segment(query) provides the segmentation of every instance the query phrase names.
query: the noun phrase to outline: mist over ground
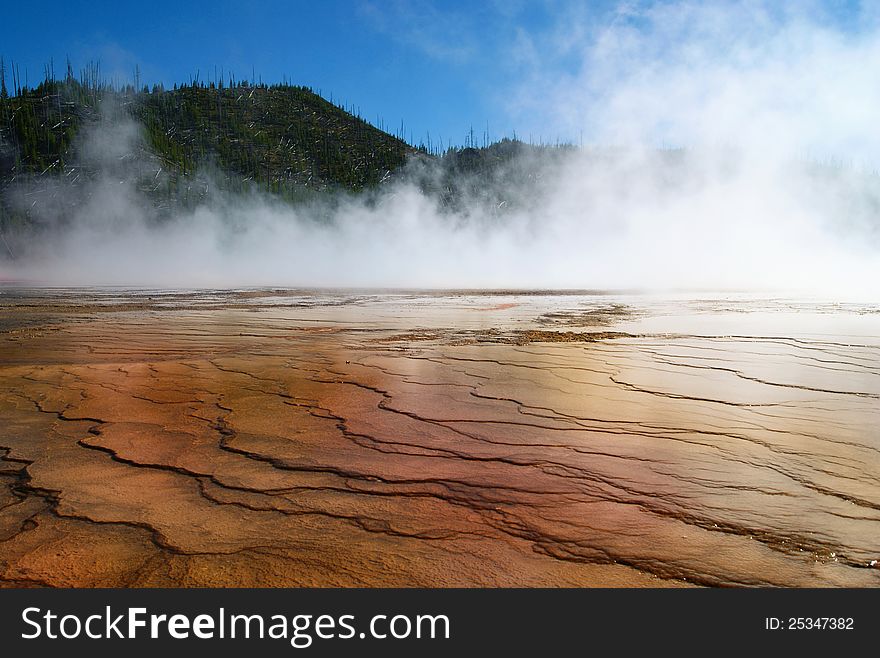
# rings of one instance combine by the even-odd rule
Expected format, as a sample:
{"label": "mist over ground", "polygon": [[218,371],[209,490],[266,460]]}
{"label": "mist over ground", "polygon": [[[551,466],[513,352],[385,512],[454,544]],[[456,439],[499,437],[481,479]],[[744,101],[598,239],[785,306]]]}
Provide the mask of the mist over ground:
{"label": "mist over ground", "polygon": [[[827,23],[814,5],[786,11],[761,2],[735,3],[667,3],[619,7],[614,20],[598,25],[566,16],[552,33],[528,37],[516,46],[529,72],[510,94],[512,113],[541,117],[564,134],[583,136],[584,147],[556,150],[522,148],[487,178],[451,177],[449,163],[418,157],[378,190],[291,206],[267,194],[228,194],[207,165],[191,179],[202,188],[199,204],[159,208],[149,197],[150,180],[162,177],[162,165],[150,155],[139,126],[119,108],[107,106],[103,119],[83,134],[76,149],[91,175],[76,182],[45,177],[9,186],[6,201],[16,208],[31,208],[36,230],[5,233],[0,277],[50,284],[181,287],[288,286],[495,288],[791,289],[811,293],[876,299],[880,277],[880,133],[875,129],[880,90],[871,73],[880,69],[880,29],[869,19],[855,32]],[[545,73],[553,56],[573,60],[572,74],[562,78]]]}

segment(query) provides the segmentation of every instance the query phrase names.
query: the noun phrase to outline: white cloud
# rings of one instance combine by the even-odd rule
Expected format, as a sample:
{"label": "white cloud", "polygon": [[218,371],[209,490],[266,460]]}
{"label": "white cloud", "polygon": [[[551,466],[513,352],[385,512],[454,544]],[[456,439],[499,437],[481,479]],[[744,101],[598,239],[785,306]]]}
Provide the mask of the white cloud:
{"label": "white cloud", "polygon": [[363,1],[359,7],[359,15],[375,30],[400,43],[423,53],[432,59],[457,64],[468,63],[479,51],[479,41],[473,27],[473,12],[455,12],[438,9],[431,0],[419,0],[415,2],[391,1],[385,2]]}
{"label": "white cloud", "polygon": [[[533,36],[529,53],[540,52],[542,57],[529,56],[530,68],[524,79],[510,95],[509,111],[523,124],[541,125],[544,133],[574,139],[582,132],[592,143],[672,145],[745,144],[765,152],[802,153],[872,162],[880,158],[880,132],[875,130],[875,111],[880,105],[880,88],[875,71],[880,70],[880,33],[875,22],[863,19],[857,32],[840,28],[820,5],[804,3],[781,9],[775,2],[690,2],[625,4],[600,18],[570,8],[552,30]],[[575,59],[574,71],[561,70],[560,58]]]}

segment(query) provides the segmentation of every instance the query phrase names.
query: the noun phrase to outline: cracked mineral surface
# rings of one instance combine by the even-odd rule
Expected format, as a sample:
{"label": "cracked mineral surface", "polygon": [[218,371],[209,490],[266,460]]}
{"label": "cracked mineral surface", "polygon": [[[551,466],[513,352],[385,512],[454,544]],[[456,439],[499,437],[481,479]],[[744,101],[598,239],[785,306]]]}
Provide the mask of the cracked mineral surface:
{"label": "cracked mineral surface", "polygon": [[740,295],[653,297],[638,294],[474,292],[28,290],[5,288],[0,300],[0,586],[47,586],[879,586],[880,549],[880,307]]}

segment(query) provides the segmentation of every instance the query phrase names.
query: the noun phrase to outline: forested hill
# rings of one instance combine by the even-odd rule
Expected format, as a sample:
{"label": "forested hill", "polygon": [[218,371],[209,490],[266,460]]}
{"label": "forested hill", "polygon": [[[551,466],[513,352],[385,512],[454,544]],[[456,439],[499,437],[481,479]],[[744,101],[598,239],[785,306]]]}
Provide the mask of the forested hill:
{"label": "forested hill", "polygon": [[70,76],[64,81],[47,80],[33,89],[18,89],[0,94],[0,183],[18,178],[62,174],[79,160],[80,132],[106,117],[108,111],[134,119],[141,125],[142,144],[174,178],[185,177],[203,166],[213,166],[227,175],[230,187],[254,186],[281,193],[289,189],[339,187],[356,190],[375,185],[401,165],[416,150],[400,139],[381,130],[302,86],[241,83],[232,86],[195,83],[166,91],[161,86],[116,89]]}
{"label": "forested hill", "polygon": [[[290,203],[335,202],[338,192],[368,192],[395,178],[409,181],[436,200],[440,208],[452,212],[480,207],[493,215],[541,203],[541,190],[570,146],[532,146],[510,138],[477,147],[472,136],[464,147],[449,147],[441,154],[423,146],[415,147],[304,87],[288,85],[192,83],[172,88],[132,86],[113,88],[101,83],[94,68],[75,78],[70,71],[64,80],[57,80],[47,71],[46,79],[35,88],[0,85],[0,237],[37,228],[49,230],[58,223],[94,214],[94,203],[107,205],[107,199],[130,193],[139,195],[138,208],[151,208],[151,216],[160,219],[217,199],[216,190],[232,194],[266,193]],[[106,197],[111,188],[120,191]]]}

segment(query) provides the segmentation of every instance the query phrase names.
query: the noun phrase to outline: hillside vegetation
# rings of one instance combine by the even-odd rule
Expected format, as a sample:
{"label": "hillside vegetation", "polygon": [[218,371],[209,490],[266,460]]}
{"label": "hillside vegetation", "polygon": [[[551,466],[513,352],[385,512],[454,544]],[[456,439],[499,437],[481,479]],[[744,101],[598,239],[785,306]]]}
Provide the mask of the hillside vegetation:
{"label": "hillside vegetation", "polygon": [[368,192],[393,179],[404,177],[438,200],[439,207],[456,211],[477,201],[493,209],[524,205],[538,177],[539,164],[555,159],[567,148],[537,147],[507,139],[477,148],[472,137],[466,148],[449,148],[441,154],[422,145],[415,147],[302,86],[240,82],[206,84],[196,81],[170,89],[130,85],[114,88],[103,82],[96,67],[88,67],[76,78],[69,67],[65,78],[57,80],[48,68],[43,83],[28,89],[15,77],[9,90],[6,66],[0,65],[0,222],[0,228],[50,227],[88,205],[97,187],[86,183],[129,183],[166,217],[182,207],[192,208],[205,200],[211,188],[234,194],[261,192],[293,203],[314,201],[335,192]]}
{"label": "hillside vegetation", "polygon": [[400,139],[378,129],[304,87],[288,85],[252,85],[244,82],[232,87],[195,84],[169,90],[157,86],[136,91],[130,86],[119,90],[85,84],[71,77],[63,81],[48,80],[31,90],[0,98],[0,176],[6,178],[17,175],[59,173],[78,159],[74,148],[77,135],[85,123],[97,121],[108,108],[123,110],[142,124],[145,142],[166,167],[185,175],[208,162],[243,181],[255,181],[268,190],[279,192],[286,186],[297,185],[316,187],[337,186],[355,190],[376,184],[402,164],[416,150]]}

